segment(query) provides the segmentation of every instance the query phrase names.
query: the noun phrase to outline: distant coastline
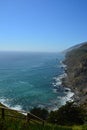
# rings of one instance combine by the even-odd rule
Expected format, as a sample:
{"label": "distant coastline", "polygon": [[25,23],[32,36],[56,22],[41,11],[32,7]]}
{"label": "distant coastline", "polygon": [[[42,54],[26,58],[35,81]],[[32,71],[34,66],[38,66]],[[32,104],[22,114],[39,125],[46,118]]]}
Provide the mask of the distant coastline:
{"label": "distant coastline", "polygon": [[[68,93],[69,100],[67,101],[74,101],[75,99],[75,93],[72,89],[72,88],[68,86],[65,82],[66,81],[68,76],[67,75],[67,64],[65,64],[66,57],[62,62],[61,60],[62,68],[63,66],[65,73],[64,71],[64,75],[61,80],[62,84],[61,84],[65,89],[66,93],[67,91]],[[65,55],[66,55],[66,54],[65,53]]]}

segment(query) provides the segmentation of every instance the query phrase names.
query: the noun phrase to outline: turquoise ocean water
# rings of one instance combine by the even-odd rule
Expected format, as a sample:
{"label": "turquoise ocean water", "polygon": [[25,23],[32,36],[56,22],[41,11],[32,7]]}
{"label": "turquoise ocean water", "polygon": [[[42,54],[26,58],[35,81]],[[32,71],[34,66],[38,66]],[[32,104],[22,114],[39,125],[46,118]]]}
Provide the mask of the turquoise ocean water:
{"label": "turquoise ocean water", "polygon": [[20,109],[28,111],[30,109],[34,107],[46,107],[47,109],[52,110],[58,108],[62,105],[65,104],[66,101],[69,100],[72,94],[70,91],[68,91],[66,92],[64,87],[61,86],[61,78],[65,75],[64,72],[64,67],[61,61],[64,59],[64,55],[59,53],[39,53],[19,52],[0,52],[0,102],[12,108],[16,109]]}

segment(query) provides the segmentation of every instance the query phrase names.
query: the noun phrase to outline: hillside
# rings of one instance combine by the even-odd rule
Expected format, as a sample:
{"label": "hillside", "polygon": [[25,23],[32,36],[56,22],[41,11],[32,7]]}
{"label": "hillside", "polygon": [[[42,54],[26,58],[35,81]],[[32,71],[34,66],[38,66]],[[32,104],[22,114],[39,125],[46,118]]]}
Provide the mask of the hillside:
{"label": "hillside", "polygon": [[[0,130],[87,130],[87,125],[83,125],[77,126],[76,125],[72,126],[62,126],[54,124],[50,124],[46,122],[45,121],[44,127],[42,123],[36,120],[32,119],[31,119],[28,121],[27,121],[25,116],[22,114],[17,112],[17,111],[6,108],[5,110],[5,106],[3,106],[1,103],[0,106]],[[2,118],[2,107],[4,107],[5,113],[4,116],[4,118]],[[7,115],[9,116],[6,116]],[[11,115],[13,116],[10,116]]]}
{"label": "hillside", "polygon": [[74,97],[78,103],[82,105],[87,109],[87,42],[86,42],[82,44],[79,45],[81,46],[78,46],[74,48],[74,47],[69,51],[66,53],[66,57],[64,62],[67,66],[67,68],[66,73],[67,71],[67,77],[64,79],[63,84],[71,88],[73,92],[74,90],[75,94],[75,97]]}

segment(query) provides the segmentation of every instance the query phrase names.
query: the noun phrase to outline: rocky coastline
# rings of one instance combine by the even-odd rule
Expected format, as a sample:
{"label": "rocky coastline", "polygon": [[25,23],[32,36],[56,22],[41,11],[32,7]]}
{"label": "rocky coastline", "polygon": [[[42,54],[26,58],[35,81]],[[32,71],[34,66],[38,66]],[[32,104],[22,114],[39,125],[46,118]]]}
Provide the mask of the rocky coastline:
{"label": "rocky coastline", "polygon": [[65,73],[68,75],[62,79],[62,84],[65,88],[66,87],[70,88],[73,93],[74,91],[73,99],[77,104],[82,106],[83,107],[87,110],[87,42],[85,43],[80,44],[80,46],[78,45],[79,46],[75,48],[73,47],[72,51],[71,48],[69,52],[69,49],[67,53],[66,52],[65,61],[64,59],[63,64],[64,64],[68,67],[65,67]]}

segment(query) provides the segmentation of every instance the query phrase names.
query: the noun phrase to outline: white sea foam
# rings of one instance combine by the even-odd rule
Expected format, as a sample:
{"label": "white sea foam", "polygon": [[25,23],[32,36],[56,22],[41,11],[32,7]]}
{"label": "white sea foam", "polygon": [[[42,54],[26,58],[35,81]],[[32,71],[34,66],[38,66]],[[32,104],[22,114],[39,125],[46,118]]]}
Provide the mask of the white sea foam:
{"label": "white sea foam", "polygon": [[0,103],[13,110],[16,110],[21,111],[22,109],[23,108],[19,105],[16,105],[12,107],[11,107],[9,103],[8,104],[9,99],[5,98],[1,98],[0,101]]}
{"label": "white sea foam", "polygon": [[6,102],[10,99],[1,98],[0,101],[0,103],[8,107],[9,107],[9,104]]}
{"label": "white sea foam", "polygon": [[73,98],[72,98],[74,94],[74,92],[73,94],[70,90],[69,92],[67,92],[66,96],[58,96],[56,100],[54,101],[52,101],[52,105],[50,106],[48,106],[49,113],[51,111],[53,111],[58,110],[61,106],[65,105],[67,101],[73,101]]}
{"label": "white sea foam", "polygon": [[66,67],[68,66],[62,63],[62,67],[64,68],[68,68]]}
{"label": "white sea foam", "polygon": [[27,115],[27,112],[23,111],[21,106],[20,105],[16,105],[13,107],[9,106],[11,105],[7,103],[7,99],[8,100],[10,99],[1,98],[0,101],[0,103],[4,105],[10,109],[12,110],[16,110],[20,112],[18,113],[22,113],[23,115]]}
{"label": "white sea foam", "polygon": [[27,84],[28,82],[23,81],[19,81],[18,83],[23,84]]}
{"label": "white sea foam", "polygon": [[71,91],[71,89],[66,87],[65,90]]}
{"label": "white sea foam", "polygon": [[69,101],[67,100],[73,101],[72,97],[74,96],[74,93],[70,91],[67,93],[66,100]]}
{"label": "white sea foam", "polygon": [[19,111],[17,112],[24,114],[22,115],[27,115],[27,112],[23,111],[22,106],[20,105],[15,105],[14,107],[10,107],[10,109],[15,110]]}
{"label": "white sea foam", "polygon": [[67,65],[64,64],[63,61],[60,61],[61,67],[66,68],[67,68]]}
{"label": "white sea foam", "polygon": [[66,77],[68,75],[65,73],[62,74],[57,77],[52,78],[55,80],[55,83],[53,83],[54,88],[56,86],[60,86],[62,83],[62,79]]}
{"label": "white sea foam", "polygon": [[62,83],[59,77],[55,77],[53,78],[55,81],[55,83],[53,83],[53,86],[57,86],[62,84]]}
{"label": "white sea foam", "polygon": [[[66,96],[62,98],[62,100],[64,104],[68,101],[73,101],[73,98],[72,98],[74,94],[73,91],[72,93],[70,88],[66,88],[64,89],[69,91],[67,93],[66,91]],[[67,65],[65,65],[62,61],[60,62],[62,67],[65,69],[67,69]],[[61,80],[66,77],[67,77],[67,73],[64,73],[60,78]]]}
{"label": "white sea foam", "polygon": [[73,98],[72,98],[74,94],[74,93],[70,91],[66,93],[68,94],[67,95],[63,97],[59,98],[61,99],[61,104],[64,105],[65,105],[67,101],[73,101]]}
{"label": "white sea foam", "polygon": [[37,106],[43,109],[44,107],[44,105],[40,104]]}
{"label": "white sea foam", "polygon": [[23,108],[19,105],[15,105],[14,107],[10,107],[11,109],[21,111],[22,109]]}
{"label": "white sea foam", "polygon": [[61,78],[61,80],[67,76],[67,75],[68,74],[64,73],[60,75],[59,78],[60,80]]}
{"label": "white sea foam", "polygon": [[[54,77],[55,82],[53,84],[54,87],[53,92],[56,93],[59,91],[61,91],[65,94],[64,95],[63,97],[62,95],[57,97],[57,99],[59,103],[60,104],[61,104],[59,107],[58,103],[53,109],[53,110],[57,110],[60,106],[65,105],[67,101],[73,101],[73,97],[74,93],[70,91],[72,90],[69,88],[65,88],[63,89],[62,83],[62,79],[68,76],[67,75],[64,71],[64,73],[58,76],[59,77]],[[61,62],[61,67],[64,67],[62,68],[67,69],[67,66],[64,64],[63,63],[61,60],[60,64]],[[59,89],[59,87],[60,87],[60,88]]]}

